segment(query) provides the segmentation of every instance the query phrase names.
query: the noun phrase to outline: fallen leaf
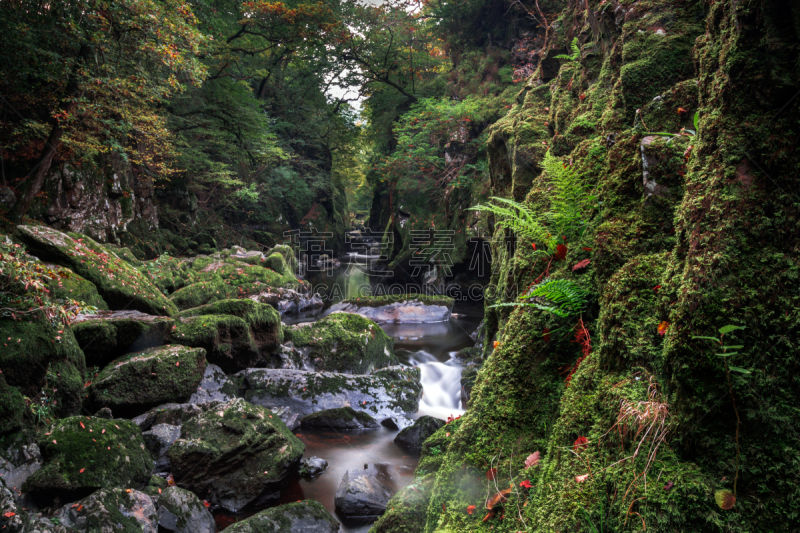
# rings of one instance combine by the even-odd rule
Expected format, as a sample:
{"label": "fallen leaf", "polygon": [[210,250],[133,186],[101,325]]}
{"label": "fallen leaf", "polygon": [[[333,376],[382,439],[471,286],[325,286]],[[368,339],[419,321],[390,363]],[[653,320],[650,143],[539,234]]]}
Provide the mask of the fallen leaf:
{"label": "fallen leaf", "polygon": [[535,452],[528,456],[528,457],[525,461],[525,469],[535,466],[539,463],[541,455],[539,451],[535,451]]}
{"label": "fallen leaf", "polygon": [[84,426],[83,422],[79,422],[79,423],[81,427],[81,428],[85,429],[85,424]]}
{"label": "fallen leaf", "polygon": [[668,491],[674,486],[674,482],[670,481],[663,487],[663,490]]}
{"label": "fallen leaf", "polygon": [[507,499],[508,496],[512,491],[511,487],[498,492],[487,501],[486,508],[492,510],[496,506],[503,503],[508,500]]}
{"label": "fallen leaf", "polygon": [[81,468],[79,471],[79,473],[83,473],[85,470],[85,468]]}
{"label": "fallen leaf", "polygon": [[498,341],[493,341],[493,349],[495,349],[499,347],[500,346],[500,342]]}
{"label": "fallen leaf", "polygon": [[175,367],[179,366],[179,363],[181,362],[176,362],[175,366],[177,366]]}
{"label": "fallen leaf", "polygon": [[493,469],[489,469],[486,473],[486,477],[488,480],[492,480],[496,479],[497,472],[496,468],[491,468]]}
{"label": "fallen leaf", "polygon": [[203,500],[203,503],[206,508],[210,507],[211,504],[206,500]]}
{"label": "fallen leaf", "polygon": [[589,474],[583,474],[585,475],[575,476],[575,478],[576,482],[581,483],[585,481],[589,476]]}
{"label": "fallen leaf", "polygon": [[666,332],[669,327],[669,323],[666,321],[662,321],[658,326],[657,330],[660,336],[664,336]]}
{"label": "fallen leaf", "polygon": [[653,287],[653,291],[655,291],[657,293],[661,287],[661,285],[656,285],[658,286]]}
{"label": "fallen leaf", "polygon": [[7,518],[10,518],[16,515],[16,513],[9,511],[5,513],[4,514],[3,516]]}
{"label": "fallen leaf", "polygon": [[590,247],[583,247],[581,248],[585,251],[592,251],[592,248]]}
{"label": "fallen leaf", "polygon": [[529,480],[525,480],[519,484],[519,486],[524,488],[529,489],[533,488],[533,487]]}
{"label": "fallen leaf", "polygon": [[579,452],[588,448],[588,439],[584,436],[579,436],[575,441],[574,443],[573,450],[577,452]]}
{"label": "fallen leaf", "polygon": [[721,489],[715,492],[715,498],[716,502],[721,509],[725,510],[729,510],[735,506],[736,500],[735,496],[732,491],[725,489]]}
{"label": "fallen leaf", "polygon": [[562,244],[558,244],[556,247],[556,252],[553,256],[554,261],[555,260],[565,260],[567,254],[568,248],[567,246]]}
{"label": "fallen leaf", "polygon": [[585,259],[577,263],[572,267],[572,271],[575,271],[584,268],[590,264],[590,259]]}
{"label": "fallen leaf", "polygon": [[474,505],[469,505],[467,508],[467,513],[471,516],[474,512],[476,508],[476,506]]}
{"label": "fallen leaf", "polygon": [[53,444],[57,444],[57,441],[55,439],[51,442],[53,442]]}

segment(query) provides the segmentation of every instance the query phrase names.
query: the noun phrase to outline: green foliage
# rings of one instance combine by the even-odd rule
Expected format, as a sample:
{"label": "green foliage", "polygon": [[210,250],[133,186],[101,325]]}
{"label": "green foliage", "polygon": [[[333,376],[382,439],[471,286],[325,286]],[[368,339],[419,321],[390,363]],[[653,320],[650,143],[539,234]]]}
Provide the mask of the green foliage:
{"label": "green foliage", "polygon": [[[719,344],[722,351],[713,355],[725,358],[740,354],[740,351],[727,351],[730,350],[739,350],[745,347],[742,345],[727,345],[723,344],[723,338],[727,335],[733,333],[734,331],[747,329],[744,326],[728,325],[718,329],[720,337],[700,336],[693,336],[692,339],[710,340]],[[744,374],[751,374],[750,370],[728,365],[726,360],[726,366],[729,370]]]}
{"label": "green foliage", "polygon": [[528,306],[553,313],[557,316],[563,318],[579,314],[586,305],[589,292],[570,280],[561,279],[557,280],[545,280],[520,297],[528,302],[517,302],[496,304],[490,307]]}
{"label": "green foliage", "polygon": [[562,54],[555,56],[556,59],[561,59],[573,62],[580,61],[581,53],[577,36],[572,41],[570,47],[570,55]]}

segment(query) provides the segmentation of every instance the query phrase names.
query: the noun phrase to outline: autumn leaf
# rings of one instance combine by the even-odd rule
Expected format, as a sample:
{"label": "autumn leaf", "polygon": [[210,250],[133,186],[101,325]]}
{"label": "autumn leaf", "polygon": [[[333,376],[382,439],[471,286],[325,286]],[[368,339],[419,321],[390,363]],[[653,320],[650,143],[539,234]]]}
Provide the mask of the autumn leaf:
{"label": "autumn leaf", "polygon": [[528,456],[528,457],[525,461],[525,469],[538,465],[541,455],[539,451],[535,451],[535,452]]}
{"label": "autumn leaf", "polygon": [[495,349],[499,347],[500,346],[500,342],[498,341],[493,341],[493,349]]}
{"label": "autumn leaf", "polygon": [[715,498],[716,502],[721,509],[725,510],[729,510],[735,506],[736,500],[735,496],[732,491],[725,489],[721,489],[715,492]]}
{"label": "autumn leaf", "polygon": [[579,452],[588,448],[588,439],[584,436],[579,436],[574,443],[573,450],[579,453]]}
{"label": "autumn leaf", "polygon": [[476,506],[474,505],[469,505],[467,508],[467,513],[471,516],[474,512],[476,508]]}
{"label": "autumn leaf", "polygon": [[581,483],[582,483],[588,479],[589,475],[590,474],[582,474],[584,475],[576,476],[575,477],[576,482]]}
{"label": "autumn leaf", "polygon": [[523,480],[518,486],[528,489],[534,488],[533,487],[529,480]]}
{"label": "autumn leaf", "polygon": [[489,469],[486,473],[486,477],[488,480],[492,480],[496,479],[497,472],[496,468],[491,468],[493,469]]}
{"label": "autumn leaf", "polygon": [[551,339],[550,333],[550,329],[548,328],[544,328],[543,333],[543,338],[546,343],[549,343]]}
{"label": "autumn leaf", "polygon": [[85,470],[85,468],[81,468],[79,471],[79,473],[83,473]]}
{"label": "autumn leaf", "polygon": [[16,515],[16,513],[9,511],[5,513],[4,514],[3,516],[7,518],[10,518]]}
{"label": "autumn leaf", "polygon": [[83,422],[79,422],[80,425],[82,429],[85,429],[85,424],[84,426]]}
{"label": "autumn leaf", "polygon": [[495,506],[504,503],[507,499],[508,496],[512,491],[511,487],[498,492],[487,501],[486,508],[489,510],[493,510]]}
{"label": "autumn leaf", "polygon": [[203,503],[206,508],[209,508],[211,504],[207,500],[203,500]]}
{"label": "autumn leaf", "polygon": [[670,481],[663,487],[663,490],[668,491],[672,489],[674,485],[674,482]]}
{"label": "autumn leaf", "polygon": [[556,247],[556,252],[553,257],[554,260],[565,260],[568,249],[566,245],[560,244],[559,243]]}
{"label": "autumn leaf", "polygon": [[666,332],[670,325],[667,321],[662,321],[658,326],[657,330],[660,336],[664,336]]}
{"label": "autumn leaf", "polygon": [[590,259],[585,259],[577,263],[572,267],[572,271],[575,271],[584,268],[590,264]]}

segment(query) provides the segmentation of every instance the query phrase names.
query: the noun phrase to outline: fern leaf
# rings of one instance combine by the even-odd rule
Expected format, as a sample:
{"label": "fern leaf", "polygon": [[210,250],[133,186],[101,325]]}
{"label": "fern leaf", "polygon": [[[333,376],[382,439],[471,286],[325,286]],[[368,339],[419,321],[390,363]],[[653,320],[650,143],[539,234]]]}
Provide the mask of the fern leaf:
{"label": "fern leaf", "polygon": [[572,281],[562,279],[558,280],[547,280],[532,288],[529,293],[520,298],[530,300],[530,305],[543,310],[551,312],[560,317],[567,317],[574,314],[578,314],[585,307],[588,292]]}

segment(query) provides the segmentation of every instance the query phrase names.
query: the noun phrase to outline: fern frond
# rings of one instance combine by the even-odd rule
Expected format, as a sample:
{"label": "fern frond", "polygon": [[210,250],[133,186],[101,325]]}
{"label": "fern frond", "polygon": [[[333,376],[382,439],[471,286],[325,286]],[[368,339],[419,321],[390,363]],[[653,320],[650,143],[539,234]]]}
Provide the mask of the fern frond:
{"label": "fern frond", "polygon": [[553,192],[550,199],[550,211],[546,214],[549,224],[556,234],[563,235],[580,233],[584,225],[584,211],[588,196],[579,176],[571,166],[567,167],[557,158],[548,151],[543,160],[543,167],[553,187]]}
{"label": "fern frond", "polygon": [[542,216],[537,214],[524,204],[508,199],[497,197],[490,197],[497,204],[480,204],[468,209],[479,211],[485,211],[493,214],[498,218],[497,227],[510,229],[519,237],[523,237],[542,244],[546,244],[550,234],[542,222]]}
{"label": "fern frond", "polygon": [[588,292],[572,281],[560,279],[558,280],[547,280],[532,288],[530,292],[520,298],[529,300],[531,305],[539,309],[551,312],[560,317],[566,317],[579,313],[587,303]]}
{"label": "fern frond", "polygon": [[562,59],[570,61],[579,61],[581,52],[578,43],[578,39],[576,36],[572,41],[570,47],[571,52],[569,55],[565,54],[560,54],[554,57],[557,59]]}

